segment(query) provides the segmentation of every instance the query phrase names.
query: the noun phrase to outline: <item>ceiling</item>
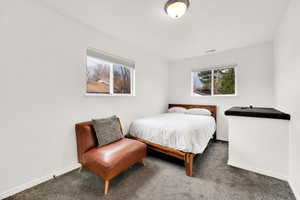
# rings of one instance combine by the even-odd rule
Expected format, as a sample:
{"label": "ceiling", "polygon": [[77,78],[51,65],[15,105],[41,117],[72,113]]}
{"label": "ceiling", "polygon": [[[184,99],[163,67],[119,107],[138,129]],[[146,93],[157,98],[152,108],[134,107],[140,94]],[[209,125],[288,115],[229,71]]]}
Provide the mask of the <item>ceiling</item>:
{"label": "ceiling", "polygon": [[181,18],[176,20],[172,19],[166,15],[163,8],[166,0],[42,0],[47,4],[65,14],[93,27],[114,37],[134,44],[138,46],[170,60],[178,59],[203,55],[207,49],[216,49],[220,51],[246,46],[272,40],[274,33],[279,22],[287,7],[289,0],[191,0],[191,4],[187,13]]}

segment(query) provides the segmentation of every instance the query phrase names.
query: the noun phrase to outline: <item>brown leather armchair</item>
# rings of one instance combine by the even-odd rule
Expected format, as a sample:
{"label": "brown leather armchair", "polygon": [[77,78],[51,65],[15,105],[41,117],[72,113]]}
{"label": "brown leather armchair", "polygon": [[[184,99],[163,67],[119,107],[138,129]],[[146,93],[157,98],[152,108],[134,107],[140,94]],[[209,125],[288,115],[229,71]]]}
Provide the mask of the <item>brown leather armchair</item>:
{"label": "brown leather armchair", "polygon": [[107,194],[110,180],[126,169],[130,166],[138,162],[142,162],[146,154],[146,148],[147,148],[145,144],[136,140],[125,138],[115,142],[99,147],[95,132],[93,127],[91,121],[79,123],[75,125],[77,144],[78,158],[81,165],[80,172],[83,167],[87,168],[93,172],[97,175],[102,177],[105,181],[104,189],[104,193]]}

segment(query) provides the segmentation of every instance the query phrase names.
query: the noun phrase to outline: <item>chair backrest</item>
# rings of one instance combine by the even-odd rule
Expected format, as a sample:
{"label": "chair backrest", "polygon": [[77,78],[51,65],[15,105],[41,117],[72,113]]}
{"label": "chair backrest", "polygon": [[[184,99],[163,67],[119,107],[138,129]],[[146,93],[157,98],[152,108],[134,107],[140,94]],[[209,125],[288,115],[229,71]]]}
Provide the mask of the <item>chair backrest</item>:
{"label": "chair backrest", "polygon": [[86,121],[88,122],[84,122],[76,124],[75,127],[76,134],[77,146],[78,159],[80,163],[83,163],[83,154],[92,149],[98,146],[98,142],[95,131],[92,125],[92,122],[90,121]]}

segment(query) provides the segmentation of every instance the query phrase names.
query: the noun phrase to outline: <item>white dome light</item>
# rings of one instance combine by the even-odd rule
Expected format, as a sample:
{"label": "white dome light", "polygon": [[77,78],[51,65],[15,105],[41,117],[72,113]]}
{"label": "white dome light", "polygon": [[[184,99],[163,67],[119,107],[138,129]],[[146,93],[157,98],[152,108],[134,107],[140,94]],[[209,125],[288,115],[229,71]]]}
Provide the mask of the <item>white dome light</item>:
{"label": "white dome light", "polygon": [[186,11],[189,6],[189,0],[170,0],[166,3],[165,8],[165,10],[168,15],[172,18],[177,19],[181,17],[185,14]]}

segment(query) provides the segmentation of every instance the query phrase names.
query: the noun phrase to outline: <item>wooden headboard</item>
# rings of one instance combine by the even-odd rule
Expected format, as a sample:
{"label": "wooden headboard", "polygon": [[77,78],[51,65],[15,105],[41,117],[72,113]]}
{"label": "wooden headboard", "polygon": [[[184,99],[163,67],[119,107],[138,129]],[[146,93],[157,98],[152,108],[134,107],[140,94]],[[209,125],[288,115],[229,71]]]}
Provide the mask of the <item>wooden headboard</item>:
{"label": "wooden headboard", "polygon": [[216,121],[217,119],[217,109],[216,105],[198,105],[182,104],[169,104],[168,108],[177,107],[183,107],[187,109],[196,108],[202,108],[210,110],[210,111],[212,114],[212,115],[215,119]]}

